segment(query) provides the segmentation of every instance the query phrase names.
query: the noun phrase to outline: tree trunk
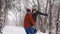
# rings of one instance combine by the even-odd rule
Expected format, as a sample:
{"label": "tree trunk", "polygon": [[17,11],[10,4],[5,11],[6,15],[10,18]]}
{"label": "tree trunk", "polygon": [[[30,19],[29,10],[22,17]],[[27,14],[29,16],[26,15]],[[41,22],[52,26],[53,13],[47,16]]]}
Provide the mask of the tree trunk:
{"label": "tree trunk", "polygon": [[59,18],[60,6],[57,13],[57,18],[56,22],[57,20],[56,27],[56,34],[58,34],[58,27],[59,23],[58,25]]}
{"label": "tree trunk", "polygon": [[[1,0],[0,1],[0,18],[1,18],[1,4]],[[0,20],[0,34],[1,32],[1,27],[2,29],[1,23],[2,19],[1,19]]]}
{"label": "tree trunk", "polygon": [[[44,24],[45,28],[45,33],[46,31],[47,28],[45,27],[49,27],[47,25],[47,17],[45,16]],[[47,0],[46,5],[45,14],[47,14],[48,2],[48,0]]]}
{"label": "tree trunk", "polygon": [[0,1],[0,11],[1,9],[1,0]]}
{"label": "tree trunk", "polygon": [[52,7],[51,0],[49,2],[50,5],[49,10],[49,34],[51,34],[51,30],[52,24]]}
{"label": "tree trunk", "polygon": [[[39,20],[40,26],[39,27],[41,28],[39,28],[41,32],[44,32],[43,29],[44,31],[42,19],[40,15],[38,16],[40,21]],[[39,0],[37,0],[38,6],[38,10],[40,13],[41,9],[40,5]],[[40,24],[40,22],[41,22],[41,23]]]}

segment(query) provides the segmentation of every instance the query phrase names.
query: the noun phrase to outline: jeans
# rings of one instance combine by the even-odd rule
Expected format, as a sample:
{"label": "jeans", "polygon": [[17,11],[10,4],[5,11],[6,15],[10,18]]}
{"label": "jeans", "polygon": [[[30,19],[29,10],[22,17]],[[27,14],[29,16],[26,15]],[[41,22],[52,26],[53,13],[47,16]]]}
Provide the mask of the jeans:
{"label": "jeans", "polygon": [[27,28],[25,28],[26,34],[34,34],[34,29],[31,27]]}

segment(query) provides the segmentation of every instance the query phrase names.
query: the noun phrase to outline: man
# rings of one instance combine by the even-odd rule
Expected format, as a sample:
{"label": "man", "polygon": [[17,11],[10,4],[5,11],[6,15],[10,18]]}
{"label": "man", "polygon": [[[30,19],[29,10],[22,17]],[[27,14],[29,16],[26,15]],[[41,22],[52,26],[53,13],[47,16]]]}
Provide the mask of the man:
{"label": "man", "polygon": [[[27,34],[34,34],[34,30],[32,26],[33,26],[35,25],[35,21],[33,19],[31,14],[31,10],[30,9],[26,9],[27,13],[25,16],[24,23],[24,27]],[[32,25],[31,27],[30,22]]]}
{"label": "man", "polygon": [[[32,16],[35,22],[37,21],[37,16],[40,15],[48,16],[48,14],[43,14],[45,13],[40,12],[35,8],[33,8],[32,11]],[[37,31],[35,27],[34,30],[35,34]]]}
{"label": "man", "polygon": [[38,11],[39,10],[33,9],[32,12],[33,19],[34,19],[36,23],[37,17],[39,15],[41,15],[48,16],[48,15]]}

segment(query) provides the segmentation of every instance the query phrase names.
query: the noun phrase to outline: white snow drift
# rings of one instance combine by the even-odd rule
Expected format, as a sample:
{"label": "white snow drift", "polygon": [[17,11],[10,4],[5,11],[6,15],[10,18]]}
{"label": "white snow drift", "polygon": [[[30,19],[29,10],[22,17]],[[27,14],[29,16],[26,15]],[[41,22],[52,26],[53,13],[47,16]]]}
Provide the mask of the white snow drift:
{"label": "white snow drift", "polygon": [[[23,27],[13,26],[5,26],[2,31],[2,34],[26,34],[26,33]],[[47,33],[43,33],[39,31],[38,30],[36,34],[49,34]]]}
{"label": "white snow drift", "polygon": [[26,34],[24,28],[22,27],[10,26],[5,26],[2,31],[2,34]]}

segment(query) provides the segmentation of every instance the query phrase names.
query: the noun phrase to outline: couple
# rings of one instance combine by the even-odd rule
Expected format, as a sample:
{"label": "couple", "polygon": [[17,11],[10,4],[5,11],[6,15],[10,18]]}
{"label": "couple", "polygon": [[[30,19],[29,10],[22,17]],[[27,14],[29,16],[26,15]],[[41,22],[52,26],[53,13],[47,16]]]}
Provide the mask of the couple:
{"label": "couple", "polygon": [[32,13],[30,9],[26,9],[27,13],[25,16],[24,21],[24,26],[26,33],[27,34],[34,34],[38,31],[34,28],[32,27],[37,25],[35,24],[37,23],[35,23],[37,19],[38,14],[47,16],[47,14],[44,14],[35,9],[32,9]]}

